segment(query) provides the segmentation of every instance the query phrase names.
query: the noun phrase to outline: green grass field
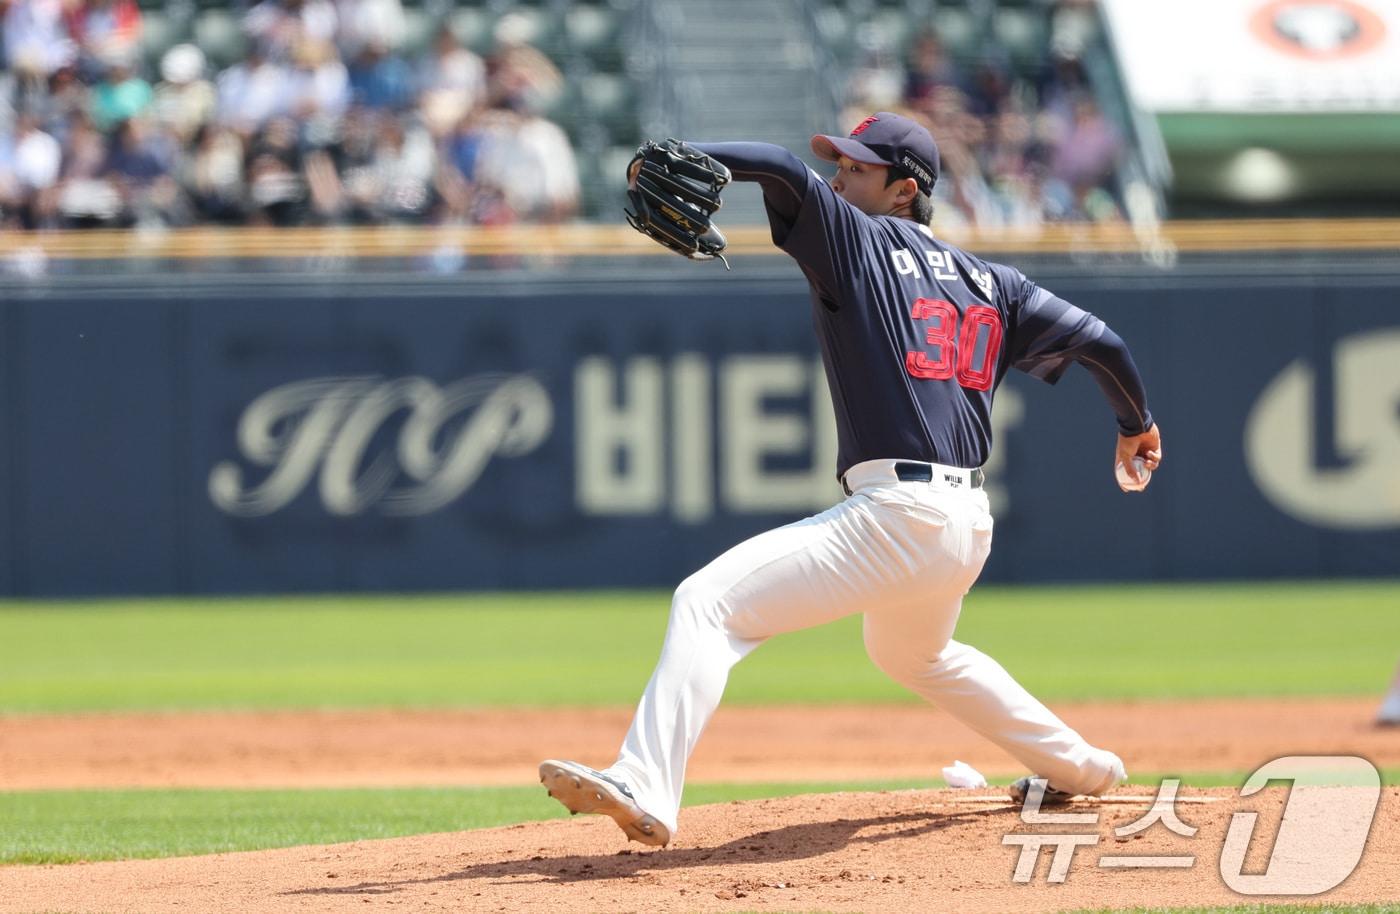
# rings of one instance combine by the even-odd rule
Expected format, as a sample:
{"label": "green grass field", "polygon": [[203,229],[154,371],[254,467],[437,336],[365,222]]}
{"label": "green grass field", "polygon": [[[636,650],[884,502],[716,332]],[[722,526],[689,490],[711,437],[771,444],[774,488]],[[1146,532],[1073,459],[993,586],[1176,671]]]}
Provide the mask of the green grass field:
{"label": "green grass field", "polygon": [[[0,863],[46,863],[171,856],[269,848],[454,831],[565,817],[567,813],[537,785],[531,787],[344,790],[199,790],[49,791],[0,793]],[[858,783],[695,785],[687,789],[687,805],[842,790],[905,789],[922,785],[905,781]]]}
{"label": "green grass field", "polygon": [[[0,604],[0,713],[217,708],[433,707],[631,705],[654,664],[667,617],[667,594],[628,593],[15,603]],[[1400,582],[1196,586],[979,588],[967,600],[957,636],[995,656],[1040,696],[1050,700],[1268,695],[1379,694],[1390,678],[1400,647]],[[827,626],[774,639],[735,671],[726,698],[732,704],[915,701],[885,678],[864,657],[857,617]]]}
{"label": "green grass field", "polygon": [[[631,705],[650,672],[666,621],[667,593],[621,593],[0,603],[0,727],[6,714],[156,710]],[[968,599],[957,636],[994,655],[1046,699],[1140,699],[1227,696],[1380,694],[1394,670],[1400,638],[1400,582],[1200,586],[983,588]],[[191,854],[459,830],[563,815],[536,787],[523,788],[263,791],[199,790],[47,791],[0,793],[0,863],[35,863]],[[735,671],[726,700],[747,704],[913,701],[864,659],[857,618],[773,640]],[[928,783],[690,785],[687,804],[840,789],[899,789]],[[1244,907],[1226,909],[1232,914],[1320,911],[1375,913],[1396,907]],[[1243,772],[1191,772],[1188,785],[1239,784]],[[1387,784],[1400,783],[1400,769],[1383,771]]]}
{"label": "green grass field", "polygon": [[[178,856],[446,832],[566,817],[566,812],[536,785],[518,787],[282,790],[55,790],[0,793],[0,864],[29,864]],[[842,791],[925,789],[943,784],[925,779],[840,782],[689,784],[686,789],[685,806],[759,798]],[[1185,782],[1192,787],[1235,786],[1244,782],[1247,772],[1192,774]],[[1133,783],[1154,784],[1170,774],[1134,774]],[[1385,784],[1400,784],[1400,768],[1382,771]],[[993,784],[1006,784],[1010,779],[992,779]]]}
{"label": "green grass field", "polygon": [[[191,790],[51,791],[0,793],[0,863],[46,863],[170,856],[294,846],[452,831],[566,817],[566,813],[537,786],[526,787],[287,790]],[[688,791],[687,805],[848,789],[903,789],[915,786],[912,782],[865,783],[697,785]]]}

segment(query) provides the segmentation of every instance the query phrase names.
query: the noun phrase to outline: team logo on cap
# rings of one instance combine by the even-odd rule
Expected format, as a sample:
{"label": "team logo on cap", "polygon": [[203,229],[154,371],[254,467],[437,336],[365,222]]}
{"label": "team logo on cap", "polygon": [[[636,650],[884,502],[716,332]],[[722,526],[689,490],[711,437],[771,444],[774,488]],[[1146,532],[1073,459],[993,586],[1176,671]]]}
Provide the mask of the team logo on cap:
{"label": "team logo on cap", "polygon": [[853,138],[860,135],[879,119],[875,115],[867,117],[851,131],[850,136]]}

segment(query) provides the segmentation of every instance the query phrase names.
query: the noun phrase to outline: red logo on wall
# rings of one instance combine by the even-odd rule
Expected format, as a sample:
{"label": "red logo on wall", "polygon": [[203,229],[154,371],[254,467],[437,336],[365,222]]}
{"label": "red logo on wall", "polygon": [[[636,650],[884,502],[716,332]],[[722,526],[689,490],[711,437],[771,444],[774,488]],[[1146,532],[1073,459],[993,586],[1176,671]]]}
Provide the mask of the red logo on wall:
{"label": "red logo on wall", "polygon": [[1375,48],[1386,35],[1384,20],[1362,3],[1351,0],[1273,0],[1257,10],[1250,19],[1250,30],[1269,47],[1292,56],[1317,61],[1342,59],[1361,55]]}
{"label": "red logo on wall", "polygon": [[875,115],[867,117],[851,131],[850,136],[854,137],[858,136],[866,130],[872,124],[879,120]]}

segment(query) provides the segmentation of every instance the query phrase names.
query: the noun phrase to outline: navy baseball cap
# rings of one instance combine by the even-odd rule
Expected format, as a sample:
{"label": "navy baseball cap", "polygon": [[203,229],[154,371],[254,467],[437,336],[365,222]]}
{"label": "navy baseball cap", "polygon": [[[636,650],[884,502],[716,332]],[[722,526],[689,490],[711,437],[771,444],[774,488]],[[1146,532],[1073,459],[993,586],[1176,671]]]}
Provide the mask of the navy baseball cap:
{"label": "navy baseball cap", "polygon": [[936,144],[928,130],[910,118],[889,112],[878,112],[862,120],[847,137],[816,135],[810,141],[813,152],[821,159],[835,162],[843,155],[857,162],[893,167],[914,178],[921,192],[930,193],[939,176],[940,159]]}

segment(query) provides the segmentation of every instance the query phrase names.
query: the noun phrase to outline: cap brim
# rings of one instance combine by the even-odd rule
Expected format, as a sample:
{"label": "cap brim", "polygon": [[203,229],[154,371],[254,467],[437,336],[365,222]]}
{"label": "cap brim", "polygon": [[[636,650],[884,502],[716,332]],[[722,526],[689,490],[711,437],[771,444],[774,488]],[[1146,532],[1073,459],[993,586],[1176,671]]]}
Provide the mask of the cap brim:
{"label": "cap brim", "polygon": [[814,154],[826,161],[835,162],[843,155],[855,161],[867,164],[888,166],[894,164],[881,158],[868,147],[858,141],[849,138],[824,135],[814,135],[809,142]]}

